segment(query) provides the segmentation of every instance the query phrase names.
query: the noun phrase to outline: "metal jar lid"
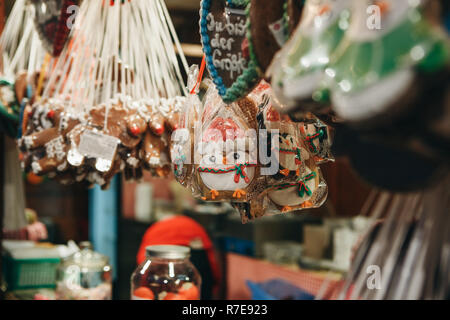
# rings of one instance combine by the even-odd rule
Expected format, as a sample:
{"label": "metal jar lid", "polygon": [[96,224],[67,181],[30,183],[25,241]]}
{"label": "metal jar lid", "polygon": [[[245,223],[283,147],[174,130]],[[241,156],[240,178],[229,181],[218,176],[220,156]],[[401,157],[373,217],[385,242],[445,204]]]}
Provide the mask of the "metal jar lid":
{"label": "metal jar lid", "polygon": [[153,257],[157,258],[170,259],[187,259],[190,255],[190,248],[185,246],[171,245],[153,245],[146,247],[146,256],[150,258]]}

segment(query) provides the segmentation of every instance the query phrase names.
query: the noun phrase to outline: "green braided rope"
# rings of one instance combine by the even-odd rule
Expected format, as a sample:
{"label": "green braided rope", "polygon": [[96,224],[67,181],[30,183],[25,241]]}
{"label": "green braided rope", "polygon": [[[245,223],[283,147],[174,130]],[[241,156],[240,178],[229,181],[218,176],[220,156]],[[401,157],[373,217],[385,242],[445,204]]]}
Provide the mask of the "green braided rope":
{"label": "green braided rope", "polygon": [[277,190],[283,190],[291,187],[298,186],[300,187],[298,191],[299,198],[300,197],[304,197],[305,193],[309,196],[311,196],[312,192],[306,184],[306,182],[311,180],[315,178],[316,177],[316,173],[315,172],[311,172],[311,173],[307,175],[298,181],[294,183],[287,183],[279,185],[274,188]]}
{"label": "green braided rope", "polygon": [[289,153],[293,153],[291,154],[297,153],[297,151],[292,149],[293,150],[289,149],[284,149],[283,148],[279,149],[280,152]]}
{"label": "green braided rope", "polygon": [[246,9],[247,23],[247,31],[246,35],[248,43],[249,51],[249,56],[250,60],[247,67],[244,71],[242,75],[240,75],[232,86],[232,87],[227,90],[225,95],[221,97],[225,103],[231,103],[237,100],[243,96],[247,92],[252,89],[263,76],[263,72],[262,72],[255,54],[251,33],[250,10],[251,5],[249,1]]}
{"label": "green braided rope", "polygon": [[319,128],[319,131],[316,133],[311,135],[307,135],[306,140],[308,144],[309,150],[315,153],[317,152],[317,148],[313,143],[312,141],[316,139],[322,139],[324,135],[324,132],[322,128]]}
{"label": "green braided rope", "polygon": [[244,177],[242,171],[242,167],[254,167],[257,165],[253,164],[245,163],[246,164],[235,165],[234,167],[230,167],[225,169],[216,169],[204,167],[199,167],[198,170],[199,172],[206,173],[222,174],[231,172],[235,171],[243,177]]}
{"label": "green braided rope", "polygon": [[300,148],[292,149],[288,149],[280,148],[279,151],[280,152],[292,154],[296,154],[296,158],[301,161],[301,150]]}
{"label": "green braided rope", "polygon": [[301,152],[300,148],[296,148],[296,157],[299,161],[303,160],[301,158]]}
{"label": "green braided rope", "polygon": [[251,1],[249,0],[227,0],[227,4],[228,3],[230,7],[240,7],[247,6],[247,4]]}

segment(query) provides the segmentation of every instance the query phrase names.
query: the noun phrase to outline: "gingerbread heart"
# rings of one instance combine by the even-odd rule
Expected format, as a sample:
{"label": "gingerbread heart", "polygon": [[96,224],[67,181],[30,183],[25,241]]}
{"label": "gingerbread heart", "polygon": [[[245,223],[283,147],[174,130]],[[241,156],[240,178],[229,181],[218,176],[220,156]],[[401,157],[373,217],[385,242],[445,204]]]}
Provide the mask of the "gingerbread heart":
{"label": "gingerbread heart", "polygon": [[202,0],[201,7],[200,27],[203,50],[206,56],[206,65],[220,95],[225,103],[229,103],[233,102],[243,97],[253,89],[262,77],[261,71],[250,57],[246,35],[247,26],[246,7],[249,1],[247,0]]}
{"label": "gingerbread heart", "polygon": [[68,39],[71,27],[74,23],[74,19],[77,12],[76,6],[79,4],[79,0],[33,0],[31,1],[35,8],[35,22],[36,28],[42,43],[46,50],[54,56],[58,56],[61,52]]}
{"label": "gingerbread heart", "polygon": [[45,49],[49,52],[53,52],[53,46],[56,36],[59,24],[59,20],[61,12],[62,5],[62,1],[52,0],[32,0],[32,4],[34,5],[35,17],[35,25],[40,38],[43,45]]}

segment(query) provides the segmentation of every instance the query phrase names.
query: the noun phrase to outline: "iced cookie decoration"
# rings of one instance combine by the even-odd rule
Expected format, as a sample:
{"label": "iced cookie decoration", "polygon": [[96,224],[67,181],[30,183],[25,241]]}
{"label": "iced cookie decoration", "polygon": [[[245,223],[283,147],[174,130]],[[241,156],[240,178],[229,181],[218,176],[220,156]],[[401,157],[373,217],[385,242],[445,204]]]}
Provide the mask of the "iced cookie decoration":
{"label": "iced cookie decoration", "polygon": [[167,177],[171,171],[170,142],[172,134],[177,128],[180,122],[179,117],[180,111],[185,102],[185,98],[181,97],[171,99],[162,99],[159,103],[155,101],[147,101],[138,108],[138,115],[145,119],[147,126],[144,132],[143,140],[139,148],[139,157],[142,161],[144,168],[148,170],[156,177]]}
{"label": "iced cookie decoration", "polygon": [[[280,180],[292,179],[299,176],[304,170],[304,160],[309,157],[309,153],[301,145],[301,137],[297,125],[286,117],[281,115],[274,107],[272,103],[273,94],[270,88],[265,89],[261,97],[261,103],[259,106],[259,111],[257,116],[260,132],[260,139],[266,137],[266,152],[260,149],[260,154],[268,153],[266,159],[261,160],[265,167],[269,167],[276,168],[276,172],[272,172],[271,179]],[[265,130],[264,135],[261,135],[262,131],[261,130]]]}
{"label": "iced cookie decoration", "polygon": [[[311,194],[315,187],[315,173],[310,171],[305,164],[305,161],[309,160],[310,155],[302,145],[301,147],[298,137],[292,129],[296,128],[294,124],[290,130],[283,130],[284,132],[279,135],[279,173],[272,178],[278,181],[282,180],[283,183],[275,184],[275,189],[268,194],[272,201],[278,205],[282,206],[281,211],[284,212],[292,211],[292,206],[297,206],[306,201]],[[271,182],[269,185],[273,185]]]}
{"label": "iced cookie decoration", "polygon": [[80,122],[78,118],[64,112],[63,107],[53,105],[52,101],[46,101],[38,106],[34,106],[30,112],[27,128],[25,129],[23,137],[19,141],[19,146],[24,155],[22,162],[25,172],[32,172],[37,175],[42,175],[53,172],[65,172],[68,168],[68,164],[66,160],[67,153],[70,147],[68,143],[67,134]]}
{"label": "iced cookie decoration", "polygon": [[139,167],[140,163],[135,150],[141,141],[142,137],[146,130],[147,122],[139,116],[136,110],[126,109],[121,101],[117,104],[111,105],[101,105],[92,109],[88,116],[88,121],[79,132],[70,135],[70,140],[71,148],[68,153],[68,161],[73,167],[86,166],[92,166],[92,170],[96,170],[100,176],[106,175],[108,179],[104,179],[106,184],[113,175],[126,168],[135,168]]}
{"label": "iced cookie decoration", "polygon": [[[262,126],[260,122],[260,129],[265,128],[268,132],[268,137],[271,154],[271,159],[276,161],[277,173],[266,177],[268,188],[275,188],[273,192],[267,193],[269,197],[273,197],[272,201],[282,206],[281,211],[286,212],[292,211],[292,206],[297,206],[308,200],[304,193],[308,194],[313,186],[315,179],[315,174],[308,169],[306,163],[310,160],[310,154],[302,143],[301,136],[297,124],[287,120],[282,120],[280,115],[269,102],[260,112],[260,118],[265,119]],[[301,192],[301,197],[297,194]]]}
{"label": "iced cookie decoration", "polygon": [[287,1],[283,0],[251,0],[247,9],[248,21],[247,27],[248,29],[247,34],[249,53],[250,57],[254,63],[260,68],[262,72],[265,72],[269,66],[275,54],[285,43],[289,37],[287,7]]}
{"label": "iced cookie decoration", "polygon": [[[450,55],[448,40],[442,31],[435,28],[427,16],[427,8],[433,1],[384,0],[386,1],[355,1],[353,9],[353,19],[342,46],[335,54],[326,72],[331,100],[335,111],[339,117],[349,122],[366,126],[388,121],[407,111],[413,112],[415,105],[419,102],[422,93],[441,85],[443,71],[449,65]],[[317,96],[325,97],[329,93],[325,90],[317,91]],[[371,16],[366,13],[369,7]],[[433,104],[433,108],[439,108]]]}
{"label": "iced cookie decoration", "polygon": [[311,170],[307,169],[306,174],[294,182],[277,185],[268,194],[270,199],[278,206],[282,207],[281,210],[283,212],[287,212],[292,211],[293,207],[303,204],[308,207],[310,204],[308,201],[311,197],[316,188],[317,183],[316,176],[316,172],[312,172]]}
{"label": "iced cookie decoration", "polygon": [[331,154],[331,145],[332,145],[330,133],[330,128],[318,119],[317,119],[306,122],[299,122],[298,124],[301,136],[301,139],[303,139],[304,143],[308,150],[313,156],[314,160],[317,164],[321,164],[330,161],[334,161],[333,157]]}
{"label": "iced cookie decoration", "polygon": [[277,183],[270,183],[266,192],[261,195],[261,197],[268,196],[269,204],[266,213],[283,213],[319,207],[323,204],[327,196],[327,187],[325,182],[322,177],[320,169],[313,158],[312,154],[307,152],[307,148],[302,141],[299,148],[304,151],[302,172],[293,178]]}
{"label": "iced cookie decoration", "polygon": [[276,96],[281,103],[279,107],[282,112],[289,113],[297,109],[320,113],[314,92],[319,86],[324,76],[325,70],[329,63],[330,55],[340,43],[349,24],[351,0],[306,0],[300,23],[289,41],[277,55],[269,71],[272,87]]}
{"label": "iced cookie decoration", "polygon": [[[240,199],[246,195],[246,190],[255,177],[256,166],[256,162],[250,159],[249,145],[246,145],[244,132],[232,118],[224,118],[218,117],[213,121],[204,134],[201,149],[201,153],[202,157],[197,170],[206,189],[210,193],[211,201],[221,197],[221,192],[226,193],[232,193],[232,198]],[[228,145],[230,152],[223,151]],[[218,135],[212,132],[217,130]]]}
{"label": "iced cookie decoration", "polygon": [[[195,168],[199,190],[204,200],[221,201],[219,200],[247,201],[249,194],[249,190],[259,173],[257,161],[256,110],[256,106],[250,99],[244,103],[238,104],[205,106],[205,112],[211,114],[211,118],[206,119],[202,127],[201,138],[196,144],[195,149],[196,155],[195,159],[198,163]],[[215,112],[209,113],[208,108],[214,108]]]}
{"label": "iced cookie decoration", "polygon": [[200,26],[201,38],[203,50],[206,56],[206,62],[207,68],[221,97],[225,103],[231,103],[243,97],[253,89],[261,78],[261,73],[259,69],[250,58],[248,41],[246,37],[247,31],[247,19],[245,10],[249,0],[202,0],[200,14]]}
{"label": "iced cookie decoration", "polygon": [[293,124],[289,129],[285,128],[279,135],[279,150],[273,149],[276,153],[278,150],[279,158],[279,175],[287,177],[295,173],[295,176],[299,176],[302,168],[302,160],[309,156],[307,152],[300,147],[298,136],[295,131],[295,127]]}
{"label": "iced cookie decoration", "polygon": [[315,163],[312,159],[307,157],[304,161],[305,165],[301,175],[289,180],[279,181],[275,180],[271,177],[267,177],[266,182],[266,189],[258,194],[247,203],[243,204],[232,204],[239,211],[243,223],[265,216],[295,212],[299,212],[303,210],[317,208],[323,205],[328,195],[328,189],[319,167]]}

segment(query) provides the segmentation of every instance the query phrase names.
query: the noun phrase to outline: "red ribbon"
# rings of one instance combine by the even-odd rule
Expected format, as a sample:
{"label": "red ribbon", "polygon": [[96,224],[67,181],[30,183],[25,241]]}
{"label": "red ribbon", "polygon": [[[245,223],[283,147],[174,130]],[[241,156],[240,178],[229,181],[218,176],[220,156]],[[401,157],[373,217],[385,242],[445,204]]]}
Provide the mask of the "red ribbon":
{"label": "red ribbon", "polygon": [[197,87],[199,87],[203,77],[204,69],[205,71],[206,61],[206,57],[204,54],[203,56],[199,72],[196,84],[195,85],[192,89],[190,93],[191,94],[195,94]]}

